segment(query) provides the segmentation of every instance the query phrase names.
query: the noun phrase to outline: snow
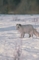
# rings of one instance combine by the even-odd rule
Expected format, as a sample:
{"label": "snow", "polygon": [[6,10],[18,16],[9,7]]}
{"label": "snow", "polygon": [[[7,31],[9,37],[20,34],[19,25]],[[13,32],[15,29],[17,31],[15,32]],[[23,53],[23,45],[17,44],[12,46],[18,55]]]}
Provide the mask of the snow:
{"label": "snow", "polygon": [[37,29],[38,33],[39,31],[39,15],[10,15],[0,14],[0,60],[17,60],[15,59],[20,60],[39,60],[39,38],[35,36],[34,36],[30,38],[29,38],[27,33],[24,38],[19,38],[20,36],[19,32],[16,30],[16,24],[18,23],[19,25],[19,23],[24,25],[25,24],[32,24],[35,29]]}

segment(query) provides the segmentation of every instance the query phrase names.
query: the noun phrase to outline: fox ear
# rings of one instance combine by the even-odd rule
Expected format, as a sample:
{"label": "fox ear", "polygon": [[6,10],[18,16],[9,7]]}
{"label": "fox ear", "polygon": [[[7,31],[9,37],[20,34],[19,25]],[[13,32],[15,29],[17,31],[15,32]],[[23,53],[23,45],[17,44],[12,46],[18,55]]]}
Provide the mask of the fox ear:
{"label": "fox ear", "polygon": [[21,26],[21,24],[18,25]]}

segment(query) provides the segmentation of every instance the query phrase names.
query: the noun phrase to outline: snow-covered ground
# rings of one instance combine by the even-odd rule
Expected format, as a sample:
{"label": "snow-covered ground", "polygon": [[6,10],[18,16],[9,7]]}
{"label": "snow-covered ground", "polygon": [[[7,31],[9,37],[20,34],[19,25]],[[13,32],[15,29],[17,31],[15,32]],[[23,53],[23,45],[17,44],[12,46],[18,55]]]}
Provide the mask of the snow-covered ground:
{"label": "snow-covered ground", "polygon": [[[37,29],[37,31],[39,32],[39,15],[4,15],[4,14],[0,14],[0,60],[16,60],[16,58],[17,58],[17,60],[39,60],[39,38],[35,36],[32,37],[30,38],[28,37],[28,34],[25,35],[25,37],[21,39],[21,38],[19,38],[20,35],[19,32],[16,30],[16,25],[18,23],[19,24],[20,23],[20,24],[32,24],[35,29]],[[17,57],[17,56],[19,56]],[[18,58],[18,57],[20,57]]]}

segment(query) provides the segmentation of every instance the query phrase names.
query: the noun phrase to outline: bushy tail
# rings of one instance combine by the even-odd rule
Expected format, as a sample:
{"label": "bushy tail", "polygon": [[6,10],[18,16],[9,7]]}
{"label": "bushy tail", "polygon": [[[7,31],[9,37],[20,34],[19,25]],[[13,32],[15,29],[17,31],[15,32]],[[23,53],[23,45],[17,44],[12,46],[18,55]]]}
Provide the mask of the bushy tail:
{"label": "bushy tail", "polygon": [[39,32],[36,31],[36,29],[34,29],[33,33],[34,31],[34,36],[35,34],[38,38],[39,36]]}

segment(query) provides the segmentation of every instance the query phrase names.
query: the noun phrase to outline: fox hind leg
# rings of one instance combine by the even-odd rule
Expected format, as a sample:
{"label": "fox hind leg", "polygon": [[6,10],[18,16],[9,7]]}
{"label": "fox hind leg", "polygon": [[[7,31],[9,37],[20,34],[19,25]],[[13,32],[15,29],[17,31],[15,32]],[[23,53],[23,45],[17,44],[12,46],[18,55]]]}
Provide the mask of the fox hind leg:
{"label": "fox hind leg", "polygon": [[29,34],[29,38],[34,36],[33,35],[33,34]]}
{"label": "fox hind leg", "polygon": [[30,31],[29,36],[29,37],[33,37],[33,31],[34,30]]}

